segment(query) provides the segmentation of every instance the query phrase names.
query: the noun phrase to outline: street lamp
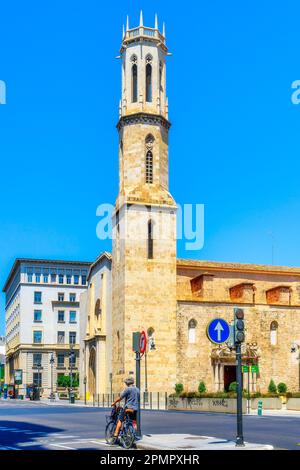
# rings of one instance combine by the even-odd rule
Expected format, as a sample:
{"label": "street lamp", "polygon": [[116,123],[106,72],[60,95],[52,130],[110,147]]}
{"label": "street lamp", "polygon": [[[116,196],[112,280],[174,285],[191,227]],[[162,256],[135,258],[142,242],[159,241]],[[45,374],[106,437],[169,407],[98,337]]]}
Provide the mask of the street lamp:
{"label": "street lamp", "polygon": [[71,404],[74,403],[75,399],[74,401],[73,384],[73,362],[75,355],[74,351],[73,350],[73,343],[71,343],[70,346],[69,360],[70,376],[70,387],[69,400]]}
{"label": "street lamp", "polygon": [[299,369],[298,388],[300,392],[300,345],[296,343],[293,343],[291,347],[291,353],[296,353],[298,349],[298,357],[296,357],[296,359],[299,363]]}
{"label": "street lamp", "polygon": [[53,401],[54,401],[55,395],[54,397],[53,386],[53,370],[54,362],[55,362],[53,353],[52,352],[50,360],[51,370],[51,387],[50,400]]}
{"label": "street lamp", "polygon": [[41,363],[39,363],[37,364],[38,378],[38,382],[37,387],[38,391],[37,400],[40,400],[40,394],[41,378]]}
{"label": "street lamp", "polygon": [[83,381],[84,383],[84,396],[85,406],[87,402],[86,399],[86,391],[87,377],[85,376]]}

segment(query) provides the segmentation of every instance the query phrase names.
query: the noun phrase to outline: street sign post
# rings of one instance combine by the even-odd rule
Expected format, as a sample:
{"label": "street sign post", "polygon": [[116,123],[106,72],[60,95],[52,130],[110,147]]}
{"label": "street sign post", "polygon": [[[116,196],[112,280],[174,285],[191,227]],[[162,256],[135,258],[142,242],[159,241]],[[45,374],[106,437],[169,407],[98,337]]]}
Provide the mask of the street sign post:
{"label": "street sign post", "polygon": [[237,428],[236,447],[244,447],[243,427],[242,404],[242,358],[241,343],[245,341],[244,326],[244,311],[239,308],[234,308],[234,335],[236,355],[236,371],[237,393]]}
{"label": "street sign post", "polygon": [[[135,353],[136,367],[136,386],[140,391],[140,375],[141,377],[140,369],[141,355],[145,353],[147,342],[147,338],[146,334],[143,330],[142,332],[133,332],[132,343],[132,348]],[[137,420],[137,431],[136,433],[139,438],[142,434],[141,431],[141,416],[140,401],[140,397],[138,401]]]}
{"label": "street sign post", "polygon": [[220,318],[216,318],[209,323],[207,327],[207,333],[208,339],[212,342],[216,344],[221,344],[225,342],[229,339],[230,335],[230,327],[228,323],[224,319]]}

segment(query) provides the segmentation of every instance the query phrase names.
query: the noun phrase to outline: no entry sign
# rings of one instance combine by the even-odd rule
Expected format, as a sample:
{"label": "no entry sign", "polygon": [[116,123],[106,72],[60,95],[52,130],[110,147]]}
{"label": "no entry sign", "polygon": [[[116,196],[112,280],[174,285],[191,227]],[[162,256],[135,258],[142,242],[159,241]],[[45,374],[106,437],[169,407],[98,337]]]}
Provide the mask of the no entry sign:
{"label": "no entry sign", "polygon": [[141,354],[145,353],[147,344],[147,336],[144,330],[140,334],[139,345],[139,349]]}

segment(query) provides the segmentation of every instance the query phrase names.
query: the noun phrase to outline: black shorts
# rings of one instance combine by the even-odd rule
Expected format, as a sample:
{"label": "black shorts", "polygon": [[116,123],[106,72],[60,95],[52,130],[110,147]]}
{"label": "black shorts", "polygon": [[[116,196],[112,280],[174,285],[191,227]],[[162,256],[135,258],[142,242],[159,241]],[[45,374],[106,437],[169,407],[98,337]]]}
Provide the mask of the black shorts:
{"label": "black shorts", "polygon": [[121,421],[124,421],[125,417],[125,414],[129,415],[129,416],[132,420],[136,420],[136,414],[137,414],[136,410],[134,410],[127,408],[129,409],[121,409],[119,413],[118,419]]}

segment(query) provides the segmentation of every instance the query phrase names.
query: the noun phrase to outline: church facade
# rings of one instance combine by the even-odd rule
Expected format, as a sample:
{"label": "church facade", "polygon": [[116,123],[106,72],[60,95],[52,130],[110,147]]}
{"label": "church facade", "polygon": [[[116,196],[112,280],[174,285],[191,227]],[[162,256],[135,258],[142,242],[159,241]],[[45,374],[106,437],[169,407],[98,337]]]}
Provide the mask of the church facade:
{"label": "church facade", "polygon": [[[300,337],[300,269],[296,268],[187,260],[176,258],[176,204],[169,190],[168,175],[168,137],[171,125],[168,116],[168,101],[166,93],[166,60],[168,53],[164,29],[160,33],[156,18],[154,28],[145,27],[141,15],[139,27],[130,28],[128,22],[123,34],[120,53],[122,73],[122,87],[117,128],[119,137],[119,191],[113,216],[113,241],[112,254],[103,253],[90,268],[87,290],[81,296],[81,335],[80,358],[81,393],[91,394],[117,392],[122,388],[124,377],[135,372],[135,362],[132,347],[132,332],[145,330],[148,335],[147,364],[147,387],[149,391],[173,392],[175,383],[182,383],[186,391],[196,391],[200,381],[204,381],[208,391],[227,390],[231,382],[235,381],[235,356],[226,345],[218,346],[211,344],[206,335],[207,323],[214,318],[221,317],[231,322],[233,318],[233,309],[237,304],[245,309],[246,340],[243,346],[243,365],[259,365],[255,372],[244,375],[244,386],[249,385],[251,391],[266,391],[270,380],[285,382],[291,391],[298,391],[300,387],[299,365]],[[145,390],[145,373],[142,373],[142,390]]]}

